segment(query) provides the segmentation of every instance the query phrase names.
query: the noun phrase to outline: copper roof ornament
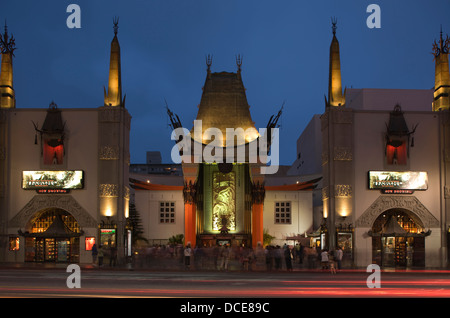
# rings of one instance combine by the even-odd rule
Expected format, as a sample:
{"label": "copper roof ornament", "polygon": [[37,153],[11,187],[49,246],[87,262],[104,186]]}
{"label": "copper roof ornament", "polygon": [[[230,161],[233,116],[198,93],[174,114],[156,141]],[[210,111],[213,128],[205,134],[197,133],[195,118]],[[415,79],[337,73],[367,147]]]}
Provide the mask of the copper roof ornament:
{"label": "copper roof ornament", "polygon": [[243,61],[243,57],[239,54],[237,55],[236,56],[236,64],[238,68],[238,72],[242,71],[241,70],[242,63]]}
{"label": "copper roof ornament", "polygon": [[210,72],[210,68],[212,64],[212,55],[208,54],[207,56],[206,54],[205,60],[206,58],[207,71]]}
{"label": "copper roof ornament", "polygon": [[435,40],[432,46],[432,53],[435,59],[436,58],[442,53],[445,54],[447,54],[449,53],[450,43],[450,39],[447,34],[445,41],[443,38],[442,26],[441,24],[439,44]]}
{"label": "copper roof ornament", "polygon": [[337,18],[333,17],[331,18],[332,26],[332,31],[334,36],[336,33],[337,25],[336,27],[337,23]]}
{"label": "copper roof ornament", "polygon": [[113,27],[115,36],[117,35],[118,31],[118,27],[119,17],[114,17],[113,20],[113,25],[114,25]]}
{"label": "copper roof ornament", "polygon": [[15,45],[15,40],[12,34],[11,33],[11,37],[9,37],[7,27],[6,21],[5,20],[5,25],[4,30],[5,28],[4,35],[0,34],[0,49],[2,54],[4,54],[11,53],[14,57],[14,53],[13,53],[16,48]]}

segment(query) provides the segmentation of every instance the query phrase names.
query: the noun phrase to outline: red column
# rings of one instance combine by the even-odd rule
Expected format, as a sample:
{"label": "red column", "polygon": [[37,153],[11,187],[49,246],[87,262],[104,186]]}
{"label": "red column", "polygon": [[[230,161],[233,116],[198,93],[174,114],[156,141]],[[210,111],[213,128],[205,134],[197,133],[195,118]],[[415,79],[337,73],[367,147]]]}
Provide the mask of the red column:
{"label": "red column", "polygon": [[262,203],[253,203],[252,208],[252,248],[256,248],[259,241],[262,247],[263,242],[263,210],[264,204]]}
{"label": "red column", "polygon": [[191,202],[185,202],[185,244],[186,246],[189,242],[192,248],[196,245],[196,210],[195,203]]}

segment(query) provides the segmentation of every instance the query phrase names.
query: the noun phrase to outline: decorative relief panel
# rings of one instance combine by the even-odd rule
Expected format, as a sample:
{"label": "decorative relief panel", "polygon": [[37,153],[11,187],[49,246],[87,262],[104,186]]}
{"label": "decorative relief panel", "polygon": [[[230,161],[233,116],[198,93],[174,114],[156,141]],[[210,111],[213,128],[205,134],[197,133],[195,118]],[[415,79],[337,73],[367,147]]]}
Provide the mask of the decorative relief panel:
{"label": "decorative relief panel", "polygon": [[99,159],[104,160],[118,160],[119,158],[119,147],[117,146],[101,146],[99,150]]}
{"label": "decorative relief panel", "polygon": [[225,226],[228,230],[232,231],[236,230],[236,195],[235,172],[224,173],[218,172],[214,172],[213,177],[212,194],[213,198],[212,221],[212,228],[214,231],[218,231]]}
{"label": "decorative relief panel", "polygon": [[118,185],[116,184],[100,184],[99,187],[99,196],[102,197],[117,197],[119,196],[119,192]]}
{"label": "decorative relief panel", "polygon": [[123,197],[128,200],[130,199],[130,190],[129,188],[125,186],[124,189]]}
{"label": "decorative relief panel", "polygon": [[336,147],[338,146],[334,147],[334,160],[339,161],[351,161],[352,159],[352,149],[349,147]]}
{"label": "decorative relief panel", "polygon": [[99,122],[120,122],[121,116],[121,112],[122,110],[118,107],[114,107],[107,106],[100,108],[99,117]]}
{"label": "decorative relief panel", "polygon": [[352,196],[352,187],[351,185],[347,185],[337,184],[339,185],[335,185],[335,197],[348,197]]}
{"label": "decorative relief panel", "polygon": [[450,187],[448,186],[444,186],[444,195],[445,199],[450,199]]}
{"label": "decorative relief panel", "polygon": [[341,110],[337,110],[334,114],[334,123],[343,124],[349,124],[353,123],[353,116],[352,112],[348,111]]}
{"label": "decorative relief panel", "polygon": [[329,188],[328,186],[324,186],[322,189],[322,199],[325,200],[329,199]]}

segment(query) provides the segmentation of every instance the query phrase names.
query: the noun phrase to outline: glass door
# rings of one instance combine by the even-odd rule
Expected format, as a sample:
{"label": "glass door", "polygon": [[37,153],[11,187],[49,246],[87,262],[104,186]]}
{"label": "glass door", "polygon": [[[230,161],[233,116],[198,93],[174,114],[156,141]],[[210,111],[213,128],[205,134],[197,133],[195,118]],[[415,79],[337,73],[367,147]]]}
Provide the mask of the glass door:
{"label": "glass door", "polygon": [[68,262],[70,259],[70,241],[66,239],[62,239],[57,241],[57,261],[60,262]]}
{"label": "glass door", "polygon": [[382,266],[385,267],[395,267],[395,237],[382,237],[383,252],[382,255]]}
{"label": "glass door", "polygon": [[42,238],[36,238],[35,258],[35,261],[38,262],[43,262],[45,253],[44,250],[44,239]]}
{"label": "glass door", "polygon": [[53,238],[45,238],[45,261],[47,262],[51,262],[56,260],[56,256],[55,239]]}
{"label": "glass door", "polygon": [[406,245],[406,237],[396,237],[395,240],[395,266],[398,267],[406,267],[406,258],[407,254]]}

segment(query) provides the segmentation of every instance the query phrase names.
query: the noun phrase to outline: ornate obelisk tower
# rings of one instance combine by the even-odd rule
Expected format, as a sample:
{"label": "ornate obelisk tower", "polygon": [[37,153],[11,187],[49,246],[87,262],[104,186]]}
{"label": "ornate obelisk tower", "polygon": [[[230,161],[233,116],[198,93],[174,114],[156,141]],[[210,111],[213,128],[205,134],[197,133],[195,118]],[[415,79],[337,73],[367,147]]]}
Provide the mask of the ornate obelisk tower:
{"label": "ornate obelisk tower", "polygon": [[439,43],[434,42],[433,47],[433,53],[435,61],[435,75],[434,96],[434,100],[432,106],[432,111],[449,110],[450,108],[450,84],[449,61],[448,56],[449,52],[450,40],[447,35],[445,41],[443,38],[442,30],[441,28]]}
{"label": "ornate obelisk tower", "polygon": [[13,36],[9,37],[7,27],[5,24],[5,30],[3,35],[0,34],[0,47],[2,56],[1,61],[0,86],[0,108],[15,108],[15,95],[13,85],[13,65],[12,65],[15,47],[15,40]]}
{"label": "ornate obelisk tower", "polygon": [[129,163],[130,159],[129,150],[129,138],[131,117],[125,107],[122,99],[121,82],[120,48],[117,36],[118,26],[118,19],[114,19],[114,37],[111,44],[109,80],[108,91],[105,95],[104,106],[99,107],[99,134],[98,138],[99,148],[98,167],[99,191],[99,217],[100,221],[99,242],[104,246],[117,248],[119,262],[125,255],[124,237],[129,208]]}
{"label": "ornate obelisk tower", "polygon": [[345,97],[342,92],[341,76],[339,50],[339,44],[336,37],[336,20],[332,20],[333,37],[330,49],[330,60],[329,81],[328,100],[326,99],[325,113],[321,115],[322,145],[322,159],[323,181],[322,199],[323,201],[323,222],[322,227],[327,236],[323,248],[335,249],[337,239],[336,228],[343,224],[352,223],[353,215],[353,192],[352,188],[353,180],[353,147],[352,143],[353,137],[353,116],[352,109],[345,107]]}

